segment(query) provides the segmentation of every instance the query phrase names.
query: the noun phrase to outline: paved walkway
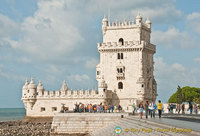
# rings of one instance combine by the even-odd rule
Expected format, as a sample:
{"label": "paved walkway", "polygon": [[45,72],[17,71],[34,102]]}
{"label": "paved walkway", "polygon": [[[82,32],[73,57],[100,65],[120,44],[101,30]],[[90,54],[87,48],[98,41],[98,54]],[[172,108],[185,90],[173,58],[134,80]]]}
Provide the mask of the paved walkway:
{"label": "paved walkway", "polygon": [[[199,125],[198,123],[196,124],[190,122],[184,121],[184,122],[171,119],[161,118],[162,119],[157,118],[153,119],[149,118],[150,119],[139,119],[139,117],[137,116],[130,116],[119,120],[121,121],[114,122],[108,126],[97,130],[92,133],[91,135],[94,136],[131,136],[135,135],[144,136],[175,136],[173,135],[180,136],[188,136],[188,135],[192,136],[196,136],[200,135],[200,133],[196,132],[193,131],[193,130],[197,130],[198,127],[199,129]],[[183,130],[182,128],[191,128],[192,130],[191,132],[188,132],[184,133],[182,132],[180,133],[174,132],[178,130],[180,131]],[[116,134],[114,130],[115,130],[116,127],[120,127],[122,131],[120,134]],[[188,129],[184,129],[186,132],[186,130],[190,130]]]}

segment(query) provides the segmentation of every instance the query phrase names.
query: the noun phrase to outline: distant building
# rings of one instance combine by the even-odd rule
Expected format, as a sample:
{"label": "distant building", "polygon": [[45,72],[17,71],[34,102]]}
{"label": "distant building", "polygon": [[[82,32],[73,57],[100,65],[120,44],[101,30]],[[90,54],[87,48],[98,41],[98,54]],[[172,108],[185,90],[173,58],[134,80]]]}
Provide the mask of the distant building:
{"label": "distant building", "polygon": [[69,110],[73,109],[74,104],[78,103],[89,104],[98,104],[103,103],[104,105],[109,104],[118,105],[120,104],[123,108],[124,111],[130,111],[132,103],[138,104],[138,102],[146,100],[151,101],[155,101],[157,94],[157,85],[153,73],[154,69],[154,65],[153,56],[156,51],[156,46],[150,43],[151,23],[148,18],[145,23],[142,21],[142,17],[138,14],[135,21],[128,21],[124,20],[123,22],[109,22],[105,16],[102,21],[103,43],[98,43],[98,50],[100,54],[100,63],[96,67],[96,78],[98,82],[98,91],[94,90],[69,90],[67,86],[65,80],[60,90],[54,91],[46,91],[43,86],[41,80],[38,86],[35,85],[32,78],[29,84],[27,79],[22,91],[22,100],[25,106],[27,116],[53,116],[54,112],[59,112],[61,109],[61,104],[65,104],[65,105]]}

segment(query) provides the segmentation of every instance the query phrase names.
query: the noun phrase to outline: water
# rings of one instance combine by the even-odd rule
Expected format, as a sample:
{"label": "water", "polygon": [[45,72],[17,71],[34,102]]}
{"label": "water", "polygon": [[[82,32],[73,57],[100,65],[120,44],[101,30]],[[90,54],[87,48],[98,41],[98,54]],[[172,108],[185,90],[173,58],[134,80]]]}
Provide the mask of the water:
{"label": "water", "polygon": [[20,120],[24,118],[26,114],[26,112],[24,108],[0,108],[0,122],[7,121],[11,121]]}

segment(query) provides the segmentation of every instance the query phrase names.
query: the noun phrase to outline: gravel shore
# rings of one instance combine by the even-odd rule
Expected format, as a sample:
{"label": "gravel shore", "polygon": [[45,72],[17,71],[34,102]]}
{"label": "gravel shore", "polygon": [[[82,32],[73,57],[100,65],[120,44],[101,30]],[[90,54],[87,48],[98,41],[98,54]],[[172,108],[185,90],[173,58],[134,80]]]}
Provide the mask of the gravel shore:
{"label": "gravel shore", "polygon": [[48,136],[50,135],[50,131],[51,127],[52,119],[51,117],[47,118],[26,118],[22,120],[18,121],[12,121],[4,122],[0,122],[0,136]]}

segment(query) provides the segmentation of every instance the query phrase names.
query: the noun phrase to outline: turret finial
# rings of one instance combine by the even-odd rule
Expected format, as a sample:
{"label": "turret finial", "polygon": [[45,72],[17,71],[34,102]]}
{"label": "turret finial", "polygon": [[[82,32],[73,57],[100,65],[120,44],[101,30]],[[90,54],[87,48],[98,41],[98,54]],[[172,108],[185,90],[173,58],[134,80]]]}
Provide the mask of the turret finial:
{"label": "turret finial", "polygon": [[28,79],[26,77],[25,84],[26,85],[28,85]]}
{"label": "turret finial", "polygon": [[34,84],[34,80],[32,76],[31,78],[31,82],[29,83]]}
{"label": "turret finial", "polygon": [[62,85],[61,90],[64,91],[68,89],[66,83],[66,81],[64,80]]}
{"label": "turret finial", "polygon": [[39,80],[39,86],[42,86],[42,82],[43,81]]}

